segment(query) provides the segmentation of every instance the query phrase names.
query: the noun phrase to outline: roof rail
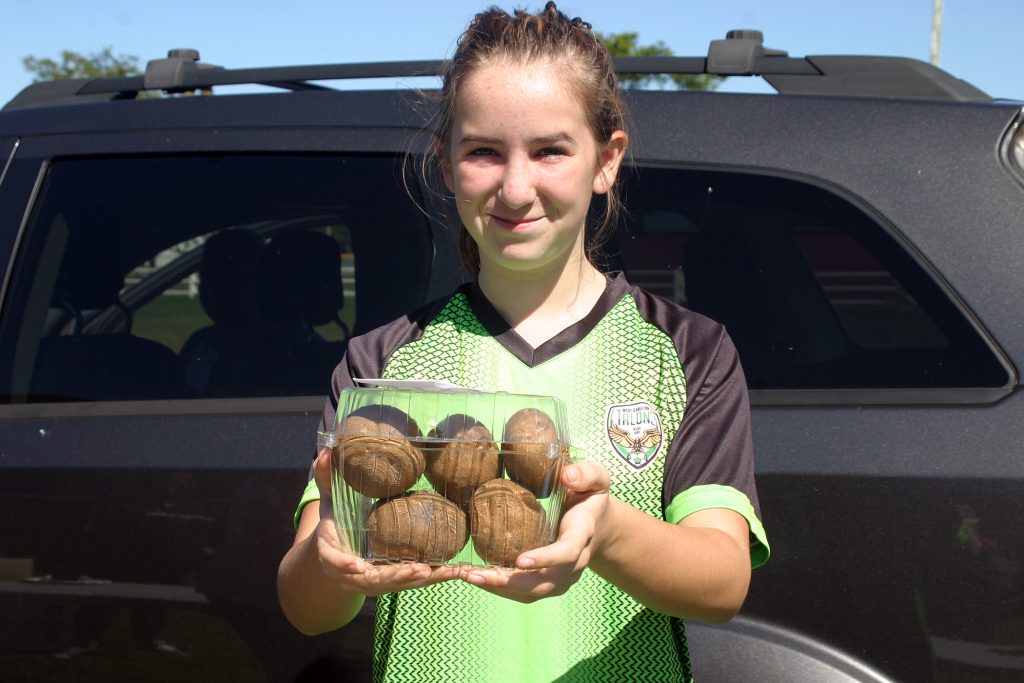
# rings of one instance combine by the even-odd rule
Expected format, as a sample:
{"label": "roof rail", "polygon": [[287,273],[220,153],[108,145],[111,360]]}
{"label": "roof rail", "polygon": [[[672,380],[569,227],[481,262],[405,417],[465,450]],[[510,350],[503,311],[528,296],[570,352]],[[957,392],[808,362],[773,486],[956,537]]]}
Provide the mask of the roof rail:
{"label": "roof rail", "polygon": [[143,78],[143,88],[149,90],[162,90],[170,93],[197,89],[187,87],[188,82],[194,79],[194,75],[201,70],[224,70],[222,67],[198,62],[201,56],[197,50],[186,48],[168,50],[167,58],[148,61]]}
{"label": "roof rail", "polygon": [[[614,66],[620,74],[705,74],[721,76],[761,76],[781,94],[801,94],[918,99],[970,102],[989,102],[993,99],[971,84],[929,64],[909,58],[874,56],[825,56],[789,57],[785,51],[765,48],[761,31],[746,29],[729,31],[724,39],[711,41],[706,57],[613,57]],[[103,100],[130,99],[147,90],[159,90],[170,93],[208,92],[218,85],[264,85],[291,91],[332,89],[315,82],[375,78],[404,78],[440,76],[446,63],[440,60],[356,63],[237,69],[229,69],[199,62],[199,52],[189,49],[170,50],[167,58],[149,61],[144,75],[114,78],[80,79],[34,83],[23,90],[3,109]]]}

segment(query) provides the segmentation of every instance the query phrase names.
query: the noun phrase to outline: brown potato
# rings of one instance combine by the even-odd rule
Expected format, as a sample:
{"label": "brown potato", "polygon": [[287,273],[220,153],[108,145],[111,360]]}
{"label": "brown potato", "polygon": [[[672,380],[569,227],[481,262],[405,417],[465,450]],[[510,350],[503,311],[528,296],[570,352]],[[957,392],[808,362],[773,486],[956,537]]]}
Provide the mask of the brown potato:
{"label": "brown potato", "polygon": [[558,484],[562,467],[570,462],[568,446],[560,443],[555,424],[547,414],[535,408],[525,408],[514,413],[506,423],[502,447],[505,470],[510,478],[523,486],[540,498],[548,497]]}
{"label": "brown potato", "polygon": [[446,440],[424,449],[426,460],[425,474],[428,480],[437,491],[460,506],[467,505],[475,490],[485,482],[500,476],[501,466],[499,450],[490,432],[483,424],[466,415],[457,414],[448,417],[430,432],[429,437]]}
{"label": "brown potato", "polygon": [[338,437],[335,452],[344,480],[356,491],[368,497],[385,498],[397,495],[410,488],[423,475],[425,460],[422,452],[411,440],[421,436],[420,431],[414,420],[397,408],[381,405],[363,406],[346,417],[337,430]]}
{"label": "brown potato", "polygon": [[476,552],[487,563],[514,568],[515,559],[523,552],[544,545],[549,541],[545,513],[535,497],[526,489],[507,479],[494,479],[479,487],[472,498],[470,506],[470,530]]}
{"label": "brown potato", "polygon": [[465,545],[468,539],[466,515],[458,506],[439,494],[426,490],[418,490],[395,498],[378,501],[367,518],[367,537],[371,557],[384,558],[395,561],[407,560],[436,564],[445,563],[457,554]]}

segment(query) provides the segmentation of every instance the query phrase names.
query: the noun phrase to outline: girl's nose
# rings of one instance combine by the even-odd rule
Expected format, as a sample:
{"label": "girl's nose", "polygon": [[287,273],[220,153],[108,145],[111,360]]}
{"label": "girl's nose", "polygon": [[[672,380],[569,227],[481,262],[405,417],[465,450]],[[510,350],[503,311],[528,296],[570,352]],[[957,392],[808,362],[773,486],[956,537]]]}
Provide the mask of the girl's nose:
{"label": "girl's nose", "polygon": [[529,205],[536,199],[536,191],[531,170],[526,160],[510,159],[506,165],[498,191],[498,198],[507,206],[514,209]]}

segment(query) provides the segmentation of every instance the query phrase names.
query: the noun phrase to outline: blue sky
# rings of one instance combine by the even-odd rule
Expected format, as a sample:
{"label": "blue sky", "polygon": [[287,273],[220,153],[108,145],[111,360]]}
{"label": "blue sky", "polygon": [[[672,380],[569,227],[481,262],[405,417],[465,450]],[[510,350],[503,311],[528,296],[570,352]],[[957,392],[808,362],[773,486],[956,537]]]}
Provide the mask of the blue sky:
{"label": "blue sky", "polygon": [[[20,62],[25,55],[56,58],[63,48],[91,54],[108,45],[118,54],[136,55],[143,61],[164,56],[168,48],[191,47],[200,50],[203,61],[234,68],[338,62],[442,58],[450,53],[455,39],[473,14],[490,3],[486,0],[405,1],[293,0],[289,2],[225,0],[149,2],[58,0],[5,0],[5,37],[0,43],[0,103],[8,100],[32,80]],[[562,0],[561,9],[590,21],[601,32],[637,31],[642,43],[665,42],[677,55],[705,55],[708,42],[735,28],[757,28],[764,32],[766,46],[788,51],[791,56],[822,54],[879,54],[929,59],[933,0],[739,0],[708,2],[685,0]],[[993,96],[1024,100],[1024,80],[1019,49],[1024,39],[1024,0],[945,0],[940,66]],[[752,79],[731,79],[722,89],[767,91],[767,86],[742,84]],[[540,2],[517,3],[535,9]]]}

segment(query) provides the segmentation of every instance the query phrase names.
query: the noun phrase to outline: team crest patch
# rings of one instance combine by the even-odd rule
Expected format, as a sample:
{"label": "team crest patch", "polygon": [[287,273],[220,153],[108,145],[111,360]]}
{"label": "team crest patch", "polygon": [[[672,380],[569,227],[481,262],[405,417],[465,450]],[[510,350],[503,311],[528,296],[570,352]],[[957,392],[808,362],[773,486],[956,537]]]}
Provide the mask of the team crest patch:
{"label": "team crest patch", "polygon": [[627,404],[611,405],[607,411],[606,430],[609,441],[614,451],[634,469],[642,470],[654,460],[661,448],[663,437],[663,431],[660,416],[647,401]]}

